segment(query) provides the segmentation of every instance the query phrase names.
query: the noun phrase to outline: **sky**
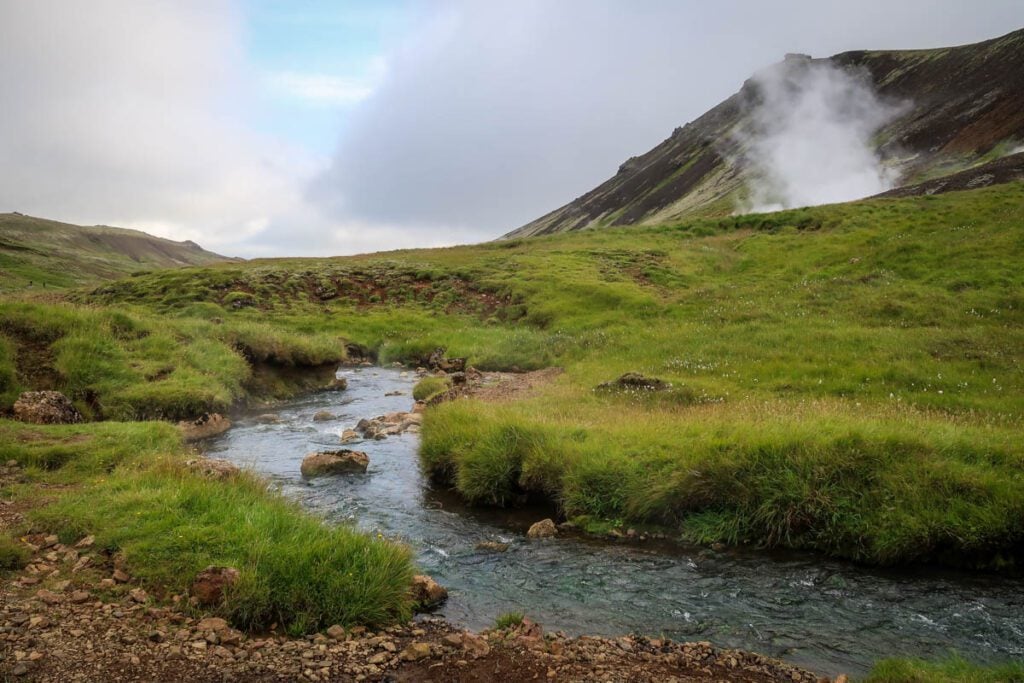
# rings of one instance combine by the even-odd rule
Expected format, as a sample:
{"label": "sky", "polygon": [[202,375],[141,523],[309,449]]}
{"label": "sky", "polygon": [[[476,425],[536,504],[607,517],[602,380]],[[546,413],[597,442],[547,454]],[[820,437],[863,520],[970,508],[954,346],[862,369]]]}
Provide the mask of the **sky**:
{"label": "sky", "polygon": [[1024,27],[1024,4],[1017,0],[861,0],[856,3],[816,0],[672,0],[520,0],[510,3],[475,0],[293,0],[0,0],[0,209],[87,225],[102,224],[136,228],[233,256],[334,255],[490,240],[571,200],[612,176],[622,160],[645,151],[734,92],[754,72],[792,51],[824,56],[851,49],[922,48],[976,42]]}

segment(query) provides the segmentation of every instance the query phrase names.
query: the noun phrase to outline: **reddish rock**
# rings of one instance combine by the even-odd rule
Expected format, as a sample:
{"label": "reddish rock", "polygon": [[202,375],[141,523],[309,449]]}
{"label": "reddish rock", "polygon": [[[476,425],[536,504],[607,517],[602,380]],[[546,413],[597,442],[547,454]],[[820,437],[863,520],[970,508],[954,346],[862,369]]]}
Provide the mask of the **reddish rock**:
{"label": "reddish rock", "polygon": [[221,603],[227,590],[236,583],[240,575],[236,568],[211,566],[198,573],[192,584],[190,592],[192,597],[196,598],[199,605],[204,606],[213,606]]}

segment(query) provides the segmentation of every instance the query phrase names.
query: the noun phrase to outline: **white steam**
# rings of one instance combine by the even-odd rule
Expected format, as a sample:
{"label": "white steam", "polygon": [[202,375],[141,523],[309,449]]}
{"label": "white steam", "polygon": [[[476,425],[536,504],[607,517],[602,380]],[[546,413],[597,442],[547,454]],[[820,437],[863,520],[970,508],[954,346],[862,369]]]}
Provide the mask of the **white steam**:
{"label": "white steam", "polygon": [[871,142],[873,135],[900,112],[900,107],[881,101],[866,76],[837,67],[830,62],[793,57],[757,75],[753,80],[759,100],[751,115],[751,127],[737,136],[747,162],[754,170],[744,211],[767,211],[845,201],[872,195],[892,188],[898,173],[884,167]]}

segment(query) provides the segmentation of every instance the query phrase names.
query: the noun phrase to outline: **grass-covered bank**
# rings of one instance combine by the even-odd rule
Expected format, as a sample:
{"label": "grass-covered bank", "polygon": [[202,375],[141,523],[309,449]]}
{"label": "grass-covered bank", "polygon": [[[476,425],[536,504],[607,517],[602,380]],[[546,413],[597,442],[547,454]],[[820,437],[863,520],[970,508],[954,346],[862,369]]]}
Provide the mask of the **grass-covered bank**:
{"label": "grass-covered bank", "polygon": [[[145,403],[133,393],[190,396],[213,391],[225,402],[245,391],[246,347],[280,347],[276,355],[325,358],[345,340],[373,350],[381,361],[418,362],[437,345],[485,370],[563,366],[566,373],[525,400],[499,407],[470,399],[431,410],[424,425],[423,463],[479,504],[513,504],[525,491],[548,496],[570,515],[602,529],[646,520],[673,528],[684,539],[806,548],[877,564],[924,560],[1005,568],[1019,556],[1024,525],[1024,472],[1020,442],[1024,404],[1024,185],[1018,183],[946,195],[880,200],[648,228],[606,230],[445,249],[405,251],[338,259],[277,259],[144,274],[73,295],[64,315],[93,316],[90,326],[110,326],[109,311],[162,323],[147,336],[123,334],[107,365],[137,373],[116,381],[101,373],[113,415],[129,414]],[[595,391],[597,385],[636,370],[672,385],[657,392]],[[153,374],[147,343],[176,338],[181,370]],[[71,368],[54,362],[64,380],[87,391],[98,385],[71,379]],[[58,360],[75,345],[58,340],[51,347]]]}
{"label": "grass-covered bank", "polygon": [[932,662],[910,659],[894,659],[884,660],[876,664],[868,676],[864,679],[864,683],[1024,683],[1024,663],[1013,662],[999,665],[986,666],[974,664],[960,657],[951,657],[945,661]]}
{"label": "grass-covered bank", "polygon": [[47,504],[30,508],[27,524],[58,535],[69,544],[88,534],[95,535],[97,547],[123,555],[127,568],[159,597],[186,593],[193,577],[208,565],[236,567],[241,577],[218,611],[241,627],[264,628],[276,623],[294,633],[304,633],[334,624],[385,624],[411,616],[409,589],[413,570],[408,548],[343,526],[326,525],[266,488],[266,484],[244,473],[224,481],[209,479],[188,470],[176,428],[161,422],[95,424],[41,427],[0,420],[0,461],[16,460],[23,468],[28,481],[1,493],[6,496],[50,499]]}

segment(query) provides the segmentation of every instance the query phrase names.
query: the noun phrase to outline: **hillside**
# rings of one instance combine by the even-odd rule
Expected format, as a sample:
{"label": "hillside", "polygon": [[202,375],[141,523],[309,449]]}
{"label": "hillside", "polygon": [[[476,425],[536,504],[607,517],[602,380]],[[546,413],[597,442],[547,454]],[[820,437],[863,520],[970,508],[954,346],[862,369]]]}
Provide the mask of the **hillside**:
{"label": "hillside", "polygon": [[[927,50],[845,52],[823,60],[794,54],[746,82],[740,91],[695,120],[673,131],[670,137],[648,152],[623,162],[615,176],[575,200],[509,233],[506,237],[522,237],[609,226],[665,223],[688,216],[725,216],[750,204],[751,184],[759,181],[759,171],[751,161],[751,140],[759,134],[755,113],[765,101],[765,82],[798,81],[803,74],[832,65],[855,79],[866,79],[893,115],[881,117],[868,142],[897,187],[916,184],[992,161],[1019,150],[1024,141],[1024,29],[996,39],[959,47]],[[847,107],[856,109],[863,97],[853,97]]]}
{"label": "hillside", "polygon": [[118,278],[141,270],[208,264],[229,259],[205,250],[193,242],[177,242],[134,230],[102,226],[85,227],[13,213],[0,214],[0,291],[73,287],[101,280]]}

